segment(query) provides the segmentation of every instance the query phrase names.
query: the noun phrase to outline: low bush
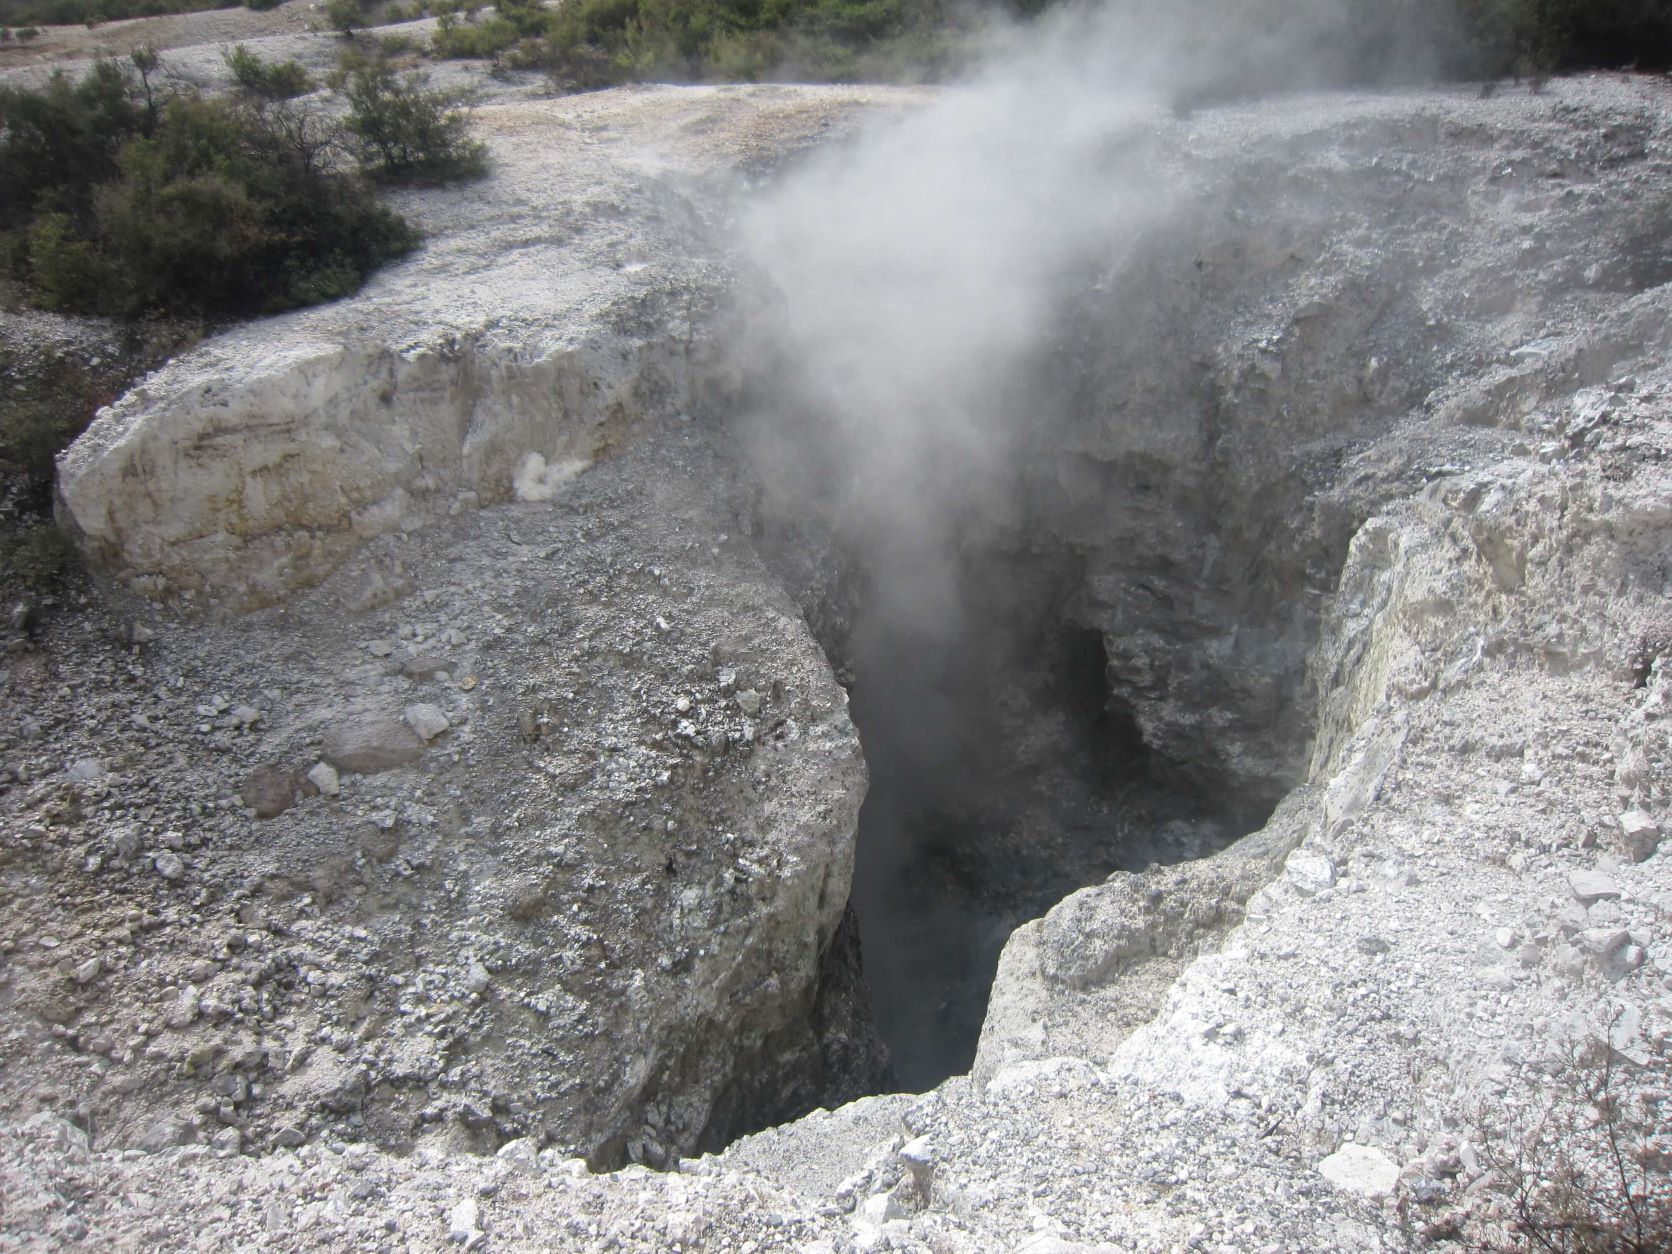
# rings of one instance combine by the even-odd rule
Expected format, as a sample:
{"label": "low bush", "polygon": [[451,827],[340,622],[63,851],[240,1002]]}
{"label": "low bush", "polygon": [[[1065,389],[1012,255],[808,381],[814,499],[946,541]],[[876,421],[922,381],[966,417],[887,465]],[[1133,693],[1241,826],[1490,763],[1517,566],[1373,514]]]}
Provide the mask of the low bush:
{"label": "low bush", "polygon": [[1672,1144],[1667,1135],[1667,1083],[1672,1073],[1664,1058],[1653,1056],[1635,1063],[1615,1050],[1604,1033],[1577,1048],[1530,1129],[1519,1135],[1505,1135],[1487,1110],[1477,1115],[1473,1134],[1501,1205],[1452,1219],[1447,1234],[1464,1238],[1468,1248],[1486,1251],[1540,1251],[1546,1254],[1661,1254],[1672,1247]]}
{"label": "low bush", "polygon": [[282,62],[267,62],[241,44],[222,54],[229,70],[239,87],[260,99],[271,101],[288,100],[305,94],[313,89],[314,83],[304,67],[294,59]]}
{"label": "low bush", "polygon": [[239,0],[0,0],[0,26],[96,25],[106,21],[191,12],[236,6]]}
{"label": "low bush", "polygon": [[133,317],[151,312],[212,318],[251,316],[337,298],[355,290],[371,270],[415,246],[417,233],[376,199],[347,154],[362,150],[378,175],[433,179],[468,177],[483,170],[483,147],[471,140],[458,96],[425,90],[420,77],[399,74],[383,59],[361,59],[342,83],[351,108],[344,124],[311,102],[281,98],[301,85],[295,67],[270,65],[237,50],[227,57],[241,81],[255,85],[241,97],[208,100],[187,92],[160,97],[146,90],[143,57],[132,67],[101,61],[79,82],[58,73],[40,90],[0,88],[0,182],[10,193],[0,203],[0,255],[37,305],[67,311]]}
{"label": "low bush", "polygon": [[466,94],[427,88],[427,76],[418,71],[400,71],[384,57],[347,59],[336,82],[349,104],[346,126],[364,159],[382,178],[421,181],[448,181],[479,177],[486,169],[486,146],[470,138]]}
{"label": "low bush", "polygon": [[364,29],[369,23],[363,0],[326,0],[324,15],[329,26],[346,38],[353,39],[357,30]]}

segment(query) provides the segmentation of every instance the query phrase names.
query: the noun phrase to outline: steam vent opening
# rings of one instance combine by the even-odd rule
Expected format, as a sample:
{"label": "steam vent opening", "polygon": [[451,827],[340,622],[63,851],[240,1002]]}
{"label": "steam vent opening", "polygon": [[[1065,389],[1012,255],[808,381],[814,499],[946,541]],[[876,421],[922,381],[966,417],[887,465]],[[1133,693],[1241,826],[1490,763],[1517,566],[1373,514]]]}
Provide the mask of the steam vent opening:
{"label": "steam vent opening", "polygon": [[[998,960],[1010,934],[1075,891],[1115,873],[1208,856],[1263,824],[1289,783],[1239,772],[1214,757],[1214,727],[1229,722],[1246,738],[1245,715],[1213,707],[1214,678],[1203,679],[1183,754],[1149,744],[1129,692],[1140,698],[1144,664],[1133,638],[1106,627],[1111,616],[1085,550],[1062,536],[1060,502],[1018,512],[1001,504],[1021,490],[1060,498],[1060,486],[1015,486],[962,501],[953,523],[926,542],[891,515],[886,539],[861,522],[817,458],[816,440],[774,443],[774,459],[744,498],[754,542],[795,596],[848,693],[870,780],[859,823],[850,903],[857,921],[864,987],[899,1090],[921,1091],[971,1069]],[[1161,645],[1179,671],[1188,668],[1192,645],[1180,639]],[[743,425],[744,465],[762,446],[756,429]],[[1159,585],[1161,572],[1143,573],[1141,553],[1130,586]],[[1118,501],[1135,495],[1117,483]]]}
{"label": "steam vent opening", "polygon": [[880,1034],[889,1048],[898,1086],[920,1092],[972,1065],[999,953],[1011,932],[1076,890],[1115,872],[1203,856],[1263,822],[1270,804],[1248,807],[1206,789],[1147,748],[1131,710],[1110,693],[1103,632],[1072,622],[1070,583],[1026,572],[1027,562],[988,558],[960,571],[960,611],[944,624],[905,622],[859,605],[849,654],[851,707],[870,773],[870,788],[860,818],[852,901],[860,926],[865,978]]}

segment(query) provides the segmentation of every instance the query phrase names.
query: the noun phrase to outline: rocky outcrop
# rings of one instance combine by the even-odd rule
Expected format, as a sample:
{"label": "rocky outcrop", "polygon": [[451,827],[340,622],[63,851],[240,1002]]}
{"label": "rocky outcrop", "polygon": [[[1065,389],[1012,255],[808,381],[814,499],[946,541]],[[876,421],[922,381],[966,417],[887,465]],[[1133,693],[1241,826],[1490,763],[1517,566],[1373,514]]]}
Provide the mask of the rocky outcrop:
{"label": "rocky outcrop", "polygon": [[1188,190],[1165,223],[1117,245],[1065,318],[1064,346],[1050,364],[1066,422],[1039,452],[1035,516],[1083,559],[1085,571],[1077,618],[1106,636],[1111,694],[1135,716],[1148,744],[1195,786],[1241,795],[1255,813],[1304,779],[1319,712],[1307,667],[1354,534],[1384,504],[1443,471],[1450,451],[1384,438],[1412,412],[1433,414],[1434,427],[1517,424],[1545,398],[1618,377],[1621,361],[1665,341],[1656,314],[1634,310],[1633,295],[1671,277],[1654,246],[1660,127],[1651,88],[1635,86],[1607,104],[1583,96],[1530,108],[1520,101],[1357,99],[1285,108],[1282,121],[1251,136],[1233,114],[1198,116],[1171,129],[1176,176]]}
{"label": "rocky outcrop", "polygon": [[[502,325],[459,333],[414,325],[394,329],[400,348],[364,344],[330,312],[292,316],[284,334],[265,327],[260,344],[241,334],[171,365],[108,408],[61,461],[60,511],[95,562],[115,568],[130,587],[154,599],[189,598],[240,609],[266,604],[325,576],[366,539],[433,521],[462,502],[491,504],[544,493],[606,452],[634,423],[673,416],[686,396],[686,342],[664,311],[649,339],[622,333],[603,317],[593,326],[566,324],[581,345]],[[513,320],[531,324],[537,317],[524,309]]]}

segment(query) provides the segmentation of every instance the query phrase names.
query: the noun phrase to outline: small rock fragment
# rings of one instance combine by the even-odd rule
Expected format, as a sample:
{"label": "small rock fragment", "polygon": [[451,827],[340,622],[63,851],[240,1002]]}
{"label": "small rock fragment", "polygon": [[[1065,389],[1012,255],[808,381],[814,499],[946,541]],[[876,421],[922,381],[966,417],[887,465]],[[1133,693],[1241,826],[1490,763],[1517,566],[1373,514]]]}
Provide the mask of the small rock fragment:
{"label": "small rock fragment", "polygon": [[156,1154],[184,1143],[189,1134],[187,1128],[181,1121],[174,1119],[163,1119],[150,1127],[136,1142],[136,1147],[143,1153]]}
{"label": "small rock fragment", "polygon": [[1585,870],[1571,873],[1568,878],[1571,891],[1576,898],[1587,905],[1597,900],[1618,898],[1621,894],[1619,886],[1610,876],[1598,871]]}
{"label": "small rock fragment", "polygon": [[307,780],[324,796],[337,796],[340,792],[340,780],[337,770],[328,763],[321,761],[310,768],[306,775]]}
{"label": "small rock fragment", "polygon": [[417,760],[423,753],[424,743],[406,723],[379,716],[364,716],[336,725],[326,735],[321,756],[325,762],[341,771],[369,774],[390,770]]}
{"label": "small rock fragment", "polygon": [[910,1173],[919,1193],[925,1198],[929,1197],[937,1156],[933,1142],[926,1136],[920,1136],[906,1143],[898,1152],[899,1157]]}
{"label": "small rock fragment", "polygon": [[438,706],[428,703],[416,703],[405,708],[405,718],[408,725],[424,742],[432,741],[448,730],[451,724],[444,712]]}
{"label": "small rock fragment", "polygon": [[153,864],[156,872],[168,881],[179,881],[185,873],[185,865],[181,857],[174,852],[165,850],[154,857]]}
{"label": "small rock fragment", "polygon": [[1339,1188],[1373,1199],[1385,1197],[1392,1193],[1399,1179],[1399,1168],[1385,1153],[1372,1147],[1348,1143],[1318,1164],[1318,1171]]}
{"label": "small rock fragment", "polygon": [[1333,864],[1327,857],[1297,851],[1288,857],[1286,865],[1286,875],[1295,888],[1304,894],[1310,896],[1333,886],[1336,881],[1336,872]]}
{"label": "small rock fragment", "polygon": [[201,996],[197,986],[189,986],[183,989],[165,1016],[165,1022],[168,1027],[178,1029],[188,1026],[197,1019],[201,1006]]}
{"label": "small rock fragment", "polygon": [[747,689],[738,693],[736,698],[739,706],[743,713],[753,716],[759,713],[762,703],[761,695],[755,689]]}
{"label": "small rock fragment", "polygon": [[256,819],[269,819],[277,816],[297,803],[298,780],[292,771],[275,765],[270,765],[256,769],[239,784],[238,793],[244,804],[254,810]]}
{"label": "small rock fragment", "polygon": [[482,1235],[479,1204],[472,1198],[465,1198],[456,1204],[449,1213],[448,1226],[448,1240],[454,1243],[469,1245],[474,1244]]}
{"label": "small rock fragment", "polygon": [[1635,862],[1643,862],[1654,854],[1658,848],[1662,837],[1661,825],[1647,812],[1634,808],[1619,816],[1619,823],[1622,831],[1625,853]]}

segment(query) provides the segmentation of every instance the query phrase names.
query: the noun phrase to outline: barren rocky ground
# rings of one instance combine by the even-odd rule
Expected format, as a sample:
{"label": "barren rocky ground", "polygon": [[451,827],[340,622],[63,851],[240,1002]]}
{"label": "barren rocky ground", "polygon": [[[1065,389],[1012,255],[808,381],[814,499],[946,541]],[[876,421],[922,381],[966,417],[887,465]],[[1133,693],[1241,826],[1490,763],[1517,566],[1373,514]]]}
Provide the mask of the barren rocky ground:
{"label": "barren rocky ground", "polygon": [[[766,274],[730,230],[743,205],[819,146],[936,106],[935,93],[858,88],[651,88],[545,100],[531,84],[500,85],[478,114],[495,173],[474,188],[401,193],[429,242],[350,300],[234,329],[177,358],[119,400],[61,461],[61,509],[101,576],[10,638],[0,673],[0,865],[9,904],[0,934],[0,1241],[10,1248],[1078,1251],[1387,1249],[1509,1240],[1515,1187],[1547,1110],[1570,1111],[1599,1059],[1663,1183],[1672,978],[1667,813],[1672,264],[1672,91],[1658,79],[1596,76],[1481,100],[1472,90],[1312,98],[1145,117],[1109,148],[1140,155],[1158,211],[1065,285],[1049,391],[1064,407],[1019,449],[1024,505],[991,528],[986,551],[1050,574],[1061,622],[1102,639],[1105,697],[1164,760],[1155,785],[1271,817],[1239,840],[1173,841],[1165,865],[1100,873],[1005,944],[972,1070],[920,1095],[890,1094],[846,907],[870,744],[849,715],[839,545],[820,547],[818,485],[790,503],[815,522],[797,532],[736,443],[752,362],[735,351]],[[991,690],[1023,759],[1067,733],[995,676]],[[998,849],[1063,839],[1032,811]]]}

